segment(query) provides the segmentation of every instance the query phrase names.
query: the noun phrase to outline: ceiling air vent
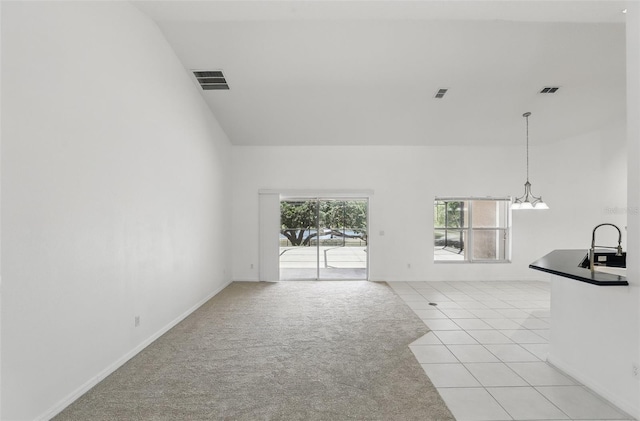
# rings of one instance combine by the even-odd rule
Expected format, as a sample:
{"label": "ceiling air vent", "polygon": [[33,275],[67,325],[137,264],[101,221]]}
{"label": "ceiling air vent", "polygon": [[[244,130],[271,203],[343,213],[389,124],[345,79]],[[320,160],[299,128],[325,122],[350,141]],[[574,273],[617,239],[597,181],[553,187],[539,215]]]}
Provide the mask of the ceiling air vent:
{"label": "ceiling air vent", "polygon": [[434,97],[435,98],[439,99],[443,98],[446,93],[447,93],[448,89],[449,88],[442,88],[438,90]]}
{"label": "ceiling air vent", "polygon": [[559,89],[559,87],[543,87],[539,92],[539,93],[544,94],[551,94],[556,93]]}
{"label": "ceiling air vent", "polygon": [[194,75],[198,81],[201,86],[203,90],[228,90],[229,87],[224,76],[222,71],[216,70],[218,71],[193,71]]}

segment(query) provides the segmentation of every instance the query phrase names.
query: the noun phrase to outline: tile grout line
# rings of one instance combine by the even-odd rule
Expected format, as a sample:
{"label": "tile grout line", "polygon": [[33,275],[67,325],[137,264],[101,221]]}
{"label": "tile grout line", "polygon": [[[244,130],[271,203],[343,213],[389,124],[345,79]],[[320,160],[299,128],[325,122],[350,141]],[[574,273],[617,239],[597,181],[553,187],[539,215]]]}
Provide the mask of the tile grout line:
{"label": "tile grout line", "polygon": [[[477,342],[477,345],[480,345],[485,350],[495,357],[499,361],[491,362],[479,362],[482,363],[494,363],[496,364],[501,363],[508,367],[516,376],[524,381],[528,385],[524,386],[495,386],[498,387],[505,387],[514,388],[518,387],[523,388],[531,388],[545,400],[567,417],[568,421],[572,418],[560,408],[552,402],[544,395],[530,382],[511,369],[507,363],[489,349],[484,344]],[[483,385],[481,381],[465,366],[465,362],[461,361],[451,350],[448,345],[451,345],[443,342],[443,344],[454,356],[458,361],[477,382],[481,386],[477,389],[483,389],[490,395],[494,402],[498,404],[513,420],[517,420],[514,415],[509,412],[491,392],[488,387]],[[523,348],[520,343],[514,342],[514,344]],[[465,329],[461,327],[463,332],[468,333]],[[440,389],[438,386],[436,389]],[[443,340],[438,337],[438,339]],[[475,363],[471,361],[470,363]],[[491,329],[494,330],[498,329]]]}
{"label": "tile grout line", "polygon": [[[548,363],[539,356],[528,350],[524,345],[548,345],[548,339],[535,332],[535,330],[544,330],[549,331],[550,327],[550,310],[546,307],[539,307],[521,308],[506,301],[519,302],[526,302],[531,303],[549,300],[538,295],[546,292],[536,284],[536,289],[541,290],[531,299],[525,299],[525,297],[517,297],[507,300],[495,298],[487,301],[498,301],[510,306],[511,309],[519,310],[528,314],[525,320],[533,319],[540,320],[547,324],[544,328],[536,327],[538,328],[527,327],[516,322],[520,328],[512,329],[501,329],[504,330],[520,330],[527,331],[539,338],[541,342],[519,342],[508,336],[506,337],[512,342],[509,344],[495,344],[498,345],[516,345],[525,351],[533,355],[537,361],[524,361],[520,363]],[[535,385],[510,367],[508,363],[518,363],[518,361],[505,361],[485,346],[492,345],[481,342],[470,334],[467,329],[457,323],[454,318],[450,317],[440,309],[436,308],[443,316],[442,320],[447,320],[451,322],[459,328],[454,330],[447,329],[441,331],[456,332],[462,332],[471,337],[477,343],[473,344],[468,344],[464,343],[458,345],[481,345],[483,349],[499,361],[483,362],[483,364],[504,364],[518,378],[522,380],[526,385],[516,386],[496,386],[494,387],[517,388],[529,388],[539,395],[549,404],[570,420],[571,417],[546,396],[540,392],[539,388],[546,387],[577,387],[589,391],[585,386],[570,377],[568,378],[575,384],[569,385]],[[516,419],[496,398],[489,389],[490,387],[484,386],[477,376],[473,374],[465,364],[472,364],[473,362],[464,363],[448,346],[456,344],[446,343],[437,335],[437,331],[428,326],[428,320],[439,320],[437,319],[423,319],[418,316],[421,320],[441,343],[449,353],[451,353],[457,362],[442,363],[444,364],[461,365],[466,371],[479,385],[474,387],[436,387],[437,390],[444,389],[458,389],[462,388],[475,389],[484,389],[491,398],[511,419]],[[460,295],[464,295],[465,299],[459,301],[454,297],[451,297],[457,293],[450,291],[444,292],[434,287],[430,294],[434,294],[442,295],[448,298],[448,302],[457,305],[458,307],[452,307],[451,310],[464,310],[473,315],[471,319],[479,320],[487,324],[487,319],[479,317],[471,311],[472,309],[461,306],[459,302],[477,301],[478,303],[483,304],[478,300],[470,299],[465,298],[471,296],[460,290]],[[405,295],[417,295],[431,302],[435,302],[428,297],[429,293],[421,292],[409,285],[406,286],[413,292]],[[505,319],[511,321],[515,319],[523,319],[520,317],[509,317],[502,313],[497,311]],[[492,329],[475,329],[477,330],[492,331],[504,334],[494,327],[490,325]],[[498,309],[487,306],[487,309],[494,311],[499,310],[509,310],[509,308],[502,308]],[[536,316],[534,313],[539,310],[544,316]],[[532,283],[527,282],[525,285],[528,289],[532,287]],[[433,363],[420,363],[421,365],[436,364],[441,364],[433,361]],[[436,344],[425,344],[419,346],[438,345]],[[412,309],[417,316],[417,309]],[[610,405],[608,402],[603,400],[603,403]],[[524,288],[514,288],[524,291]],[[482,294],[489,294],[485,290]],[[518,294],[525,294],[522,291]],[[428,376],[425,370],[424,374]],[[558,372],[563,375],[564,373]]]}
{"label": "tile grout line", "polygon": [[[475,380],[480,386],[475,388],[484,390],[503,411],[513,420],[515,419],[504,407],[487,389],[487,388],[482,385],[482,383],[464,364],[449,348],[447,344],[446,345],[438,335],[434,333],[434,334],[442,343],[445,347],[456,359],[461,366],[465,368],[465,369]],[[489,350],[485,348],[492,356],[493,354]],[[443,388],[437,387],[436,388],[438,391]],[[427,324],[423,321],[428,328],[431,329]],[[466,330],[459,326],[463,330],[466,334]],[[453,323],[457,325],[454,320]],[[444,315],[448,317],[444,312]],[[425,372],[425,375],[429,376]],[[432,332],[434,330],[429,330]]]}

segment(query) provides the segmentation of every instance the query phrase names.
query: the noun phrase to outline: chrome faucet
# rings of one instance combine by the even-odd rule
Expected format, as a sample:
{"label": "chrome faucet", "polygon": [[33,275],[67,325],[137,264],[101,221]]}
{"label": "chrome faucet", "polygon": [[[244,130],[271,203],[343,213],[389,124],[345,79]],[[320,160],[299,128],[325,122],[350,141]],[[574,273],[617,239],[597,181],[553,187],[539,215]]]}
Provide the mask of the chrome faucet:
{"label": "chrome faucet", "polygon": [[[616,225],[609,223],[604,223],[598,225],[593,229],[591,247],[589,251],[590,270],[593,272],[595,263],[595,247],[617,249],[616,256],[621,256],[623,255],[621,243],[622,238],[622,234],[620,229]],[[606,246],[596,246],[595,242],[595,238],[596,230],[600,227],[607,225],[612,226],[617,229],[619,235],[618,240],[618,247]]]}

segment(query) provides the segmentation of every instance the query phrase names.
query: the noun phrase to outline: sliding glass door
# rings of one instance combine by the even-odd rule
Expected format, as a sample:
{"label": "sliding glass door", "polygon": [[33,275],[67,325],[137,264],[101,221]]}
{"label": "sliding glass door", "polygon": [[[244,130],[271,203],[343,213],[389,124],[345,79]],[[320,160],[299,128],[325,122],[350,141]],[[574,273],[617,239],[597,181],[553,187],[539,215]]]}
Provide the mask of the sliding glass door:
{"label": "sliding glass door", "polygon": [[280,280],[317,279],[367,279],[368,211],[368,199],[352,199],[306,198],[293,200],[283,200],[280,205],[281,215],[280,248]]}

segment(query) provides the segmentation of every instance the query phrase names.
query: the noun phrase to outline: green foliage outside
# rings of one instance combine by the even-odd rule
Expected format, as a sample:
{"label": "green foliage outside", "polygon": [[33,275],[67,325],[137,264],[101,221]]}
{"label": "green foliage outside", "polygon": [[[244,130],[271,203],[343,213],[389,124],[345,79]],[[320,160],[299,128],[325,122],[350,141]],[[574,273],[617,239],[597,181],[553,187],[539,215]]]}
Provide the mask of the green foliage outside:
{"label": "green foliage outside", "polygon": [[[321,235],[331,234],[336,237],[357,238],[367,243],[367,202],[351,200],[347,201],[327,200],[309,200],[307,201],[282,201],[280,205],[281,215],[281,232],[294,246],[309,245],[311,240],[318,236],[316,230],[319,226]],[[348,234],[342,231],[344,229],[354,232]],[[319,224],[317,224],[317,217],[319,217]]]}
{"label": "green foliage outside", "polygon": [[462,250],[464,247],[462,236],[462,229],[465,228],[465,201],[434,201],[434,245],[441,247],[453,247]]}
{"label": "green foliage outside", "polygon": [[436,201],[434,204],[434,228],[457,228],[464,227],[464,202],[456,201]]}

